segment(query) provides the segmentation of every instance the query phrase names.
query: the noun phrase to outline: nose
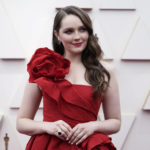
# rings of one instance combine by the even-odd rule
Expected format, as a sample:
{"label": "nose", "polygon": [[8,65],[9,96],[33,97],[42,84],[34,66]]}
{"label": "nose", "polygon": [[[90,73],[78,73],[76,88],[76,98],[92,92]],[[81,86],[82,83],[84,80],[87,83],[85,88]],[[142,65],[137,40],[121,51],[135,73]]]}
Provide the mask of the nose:
{"label": "nose", "polygon": [[80,34],[77,30],[74,35],[74,40],[80,40]]}

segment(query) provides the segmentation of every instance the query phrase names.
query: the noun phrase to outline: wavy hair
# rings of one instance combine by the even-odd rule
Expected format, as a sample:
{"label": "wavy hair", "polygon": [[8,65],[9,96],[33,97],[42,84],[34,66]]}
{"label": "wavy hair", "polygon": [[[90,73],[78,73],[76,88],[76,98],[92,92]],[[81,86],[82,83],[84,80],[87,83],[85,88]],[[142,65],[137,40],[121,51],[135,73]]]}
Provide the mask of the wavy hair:
{"label": "wavy hair", "polygon": [[63,18],[67,15],[74,15],[80,18],[80,19],[86,28],[89,34],[89,36],[86,48],[83,51],[81,56],[82,62],[86,69],[85,76],[86,81],[90,83],[93,87],[93,98],[95,99],[98,97],[103,96],[104,93],[108,86],[109,86],[110,76],[109,72],[106,70],[100,62],[99,59],[102,59],[103,53],[103,52],[99,44],[98,43],[98,37],[95,35],[93,33],[92,21],[91,20],[87,13],[83,10],[75,6],[68,6],[59,10],[56,15],[54,19],[53,32],[52,43],[54,51],[62,55],[64,55],[64,48],[61,42],[61,45],[54,33],[55,30],[58,34],[61,26],[61,22]]}

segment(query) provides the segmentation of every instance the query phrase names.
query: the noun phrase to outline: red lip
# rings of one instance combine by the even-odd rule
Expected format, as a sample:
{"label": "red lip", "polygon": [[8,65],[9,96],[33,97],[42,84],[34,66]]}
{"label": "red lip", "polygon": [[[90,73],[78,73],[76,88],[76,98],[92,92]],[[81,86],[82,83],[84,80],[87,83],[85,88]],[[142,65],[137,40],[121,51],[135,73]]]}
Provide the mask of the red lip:
{"label": "red lip", "polygon": [[74,43],[73,45],[77,47],[81,46],[82,44],[82,42],[78,43]]}

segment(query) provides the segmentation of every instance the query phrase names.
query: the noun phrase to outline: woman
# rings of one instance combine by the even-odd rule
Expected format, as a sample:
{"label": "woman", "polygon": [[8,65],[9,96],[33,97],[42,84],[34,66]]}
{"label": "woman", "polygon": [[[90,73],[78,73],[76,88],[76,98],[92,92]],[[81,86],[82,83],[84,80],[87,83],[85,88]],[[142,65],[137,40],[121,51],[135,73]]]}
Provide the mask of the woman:
{"label": "woman", "polygon": [[[53,45],[54,51],[47,48],[41,48],[37,49],[27,66],[28,71],[30,76],[29,81],[25,88],[22,104],[19,111],[17,119],[17,130],[21,133],[32,136],[27,145],[26,150],[103,150],[114,150],[116,149],[108,135],[119,131],[121,122],[120,112],[119,93],[117,82],[112,69],[102,62],[102,51],[98,43],[97,39],[93,34],[92,24],[90,18],[84,11],[77,7],[73,6],[69,6],[60,10],[55,16],[53,30]],[[42,95],[43,97],[43,121],[35,121],[33,120],[40,103]],[[102,103],[105,120],[103,121],[98,121],[97,117],[99,109]]]}

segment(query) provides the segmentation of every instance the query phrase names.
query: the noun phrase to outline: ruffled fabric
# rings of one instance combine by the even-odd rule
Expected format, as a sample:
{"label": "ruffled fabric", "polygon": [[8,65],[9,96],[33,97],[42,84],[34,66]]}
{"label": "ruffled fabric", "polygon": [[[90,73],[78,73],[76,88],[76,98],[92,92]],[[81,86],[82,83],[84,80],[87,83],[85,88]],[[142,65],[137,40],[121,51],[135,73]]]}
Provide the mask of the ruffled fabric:
{"label": "ruffled fabric", "polygon": [[116,150],[116,149],[112,143],[111,138],[104,134],[100,133],[95,133],[82,142],[82,144],[78,145],[73,145],[69,144],[65,141],[63,141],[58,138],[57,137],[46,134],[36,135],[31,137],[26,147],[26,150]]}
{"label": "ruffled fabric", "polygon": [[[92,94],[93,88],[84,86],[84,88],[79,89],[65,79],[64,78],[67,73],[69,73],[70,61],[64,58],[59,54],[45,47],[46,48],[40,48],[36,50],[30,61],[27,65],[27,70],[29,74],[29,82],[35,82],[41,87],[43,95],[43,105],[44,103],[43,109],[44,121],[53,121],[61,119],[70,124],[72,128],[79,123],[97,120],[97,117],[102,100],[102,99],[96,101],[92,99]],[[102,133],[94,133],[78,146],[69,144],[52,135],[44,134],[32,136],[27,145],[26,150],[117,150],[112,143],[110,137]]]}
{"label": "ruffled fabric", "polygon": [[110,137],[102,133],[95,133],[82,142],[82,149],[85,150],[116,150],[115,146],[113,145],[111,140],[112,140]]}
{"label": "ruffled fabric", "polygon": [[52,78],[56,81],[58,80],[62,80],[69,71],[70,63],[70,61],[64,58],[59,54],[51,50],[46,47],[44,48],[40,48],[36,50],[30,61],[27,65],[27,70],[30,76],[29,81],[30,82],[34,82],[37,78],[42,77]]}

